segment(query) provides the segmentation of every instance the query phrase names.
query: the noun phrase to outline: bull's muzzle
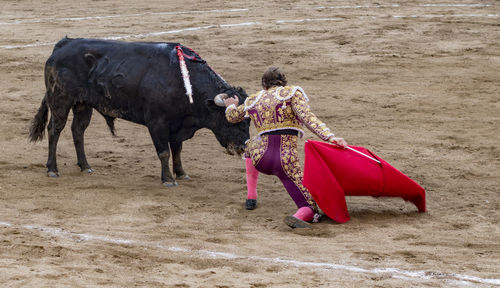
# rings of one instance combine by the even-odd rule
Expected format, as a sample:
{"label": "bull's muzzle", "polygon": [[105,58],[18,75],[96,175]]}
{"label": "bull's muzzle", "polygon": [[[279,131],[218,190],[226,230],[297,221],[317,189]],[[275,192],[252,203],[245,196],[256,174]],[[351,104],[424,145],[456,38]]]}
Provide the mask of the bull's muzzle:
{"label": "bull's muzzle", "polygon": [[230,143],[226,148],[226,153],[230,155],[236,155],[241,156],[244,152],[244,146],[239,146],[233,143]]}

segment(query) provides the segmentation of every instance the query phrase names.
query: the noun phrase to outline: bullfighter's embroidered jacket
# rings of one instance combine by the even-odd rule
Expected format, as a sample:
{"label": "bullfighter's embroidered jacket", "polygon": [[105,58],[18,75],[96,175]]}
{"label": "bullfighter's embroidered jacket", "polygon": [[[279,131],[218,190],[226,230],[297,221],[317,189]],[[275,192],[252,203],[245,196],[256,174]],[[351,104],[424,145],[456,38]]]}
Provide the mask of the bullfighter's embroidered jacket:
{"label": "bullfighter's embroidered jacket", "polygon": [[263,90],[248,97],[243,105],[231,105],[226,108],[226,117],[230,123],[235,123],[239,122],[246,118],[251,118],[259,135],[268,132],[285,129],[292,129],[298,131],[301,138],[304,133],[303,128],[304,124],[310,130],[323,140],[325,140],[334,135],[326,125],[315,116],[311,110],[308,103],[309,99],[301,87],[297,86],[276,86],[267,90]]}

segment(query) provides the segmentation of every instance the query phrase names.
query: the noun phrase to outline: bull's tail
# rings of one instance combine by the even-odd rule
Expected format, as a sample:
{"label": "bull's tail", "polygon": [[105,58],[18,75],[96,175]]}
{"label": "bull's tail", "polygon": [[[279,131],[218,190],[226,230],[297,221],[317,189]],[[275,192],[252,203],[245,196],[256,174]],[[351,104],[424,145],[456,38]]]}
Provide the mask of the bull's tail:
{"label": "bull's tail", "polygon": [[48,120],[48,111],[49,109],[46,100],[47,95],[46,94],[42,101],[37,113],[31,122],[31,124],[29,132],[29,138],[31,142],[34,142],[42,140]]}

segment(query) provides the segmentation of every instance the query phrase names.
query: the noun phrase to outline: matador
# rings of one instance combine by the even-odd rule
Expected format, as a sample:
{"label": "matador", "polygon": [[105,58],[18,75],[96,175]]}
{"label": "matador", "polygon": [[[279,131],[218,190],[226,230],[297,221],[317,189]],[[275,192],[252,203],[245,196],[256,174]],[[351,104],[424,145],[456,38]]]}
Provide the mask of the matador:
{"label": "matador", "polygon": [[309,99],[303,89],[298,86],[287,86],[286,78],[279,68],[273,67],[267,69],[262,78],[262,85],[264,89],[248,97],[242,105],[236,106],[239,102],[234,97],[223,100],[226,106],[226,117],[230,123],[236,123],[250,117],[258,133],[247,142],[245,152],[248,196],[246,202],[246,208],[251,210],[256,208],[257,200],[257,184],[259,172],[270,175],[274,175],[278,177],[299,209],[294,215],[285,217],[285,223],[293,228],[302,228],[309,227],[311,222],[317,221],[319,214],[318,208],[310,193],[302,184],[302,174],[297,147],[299,137],[302,139],[304,126],[323,140],[345,147],[347,144],[344,139],[335,137],[328,127],[313,114],[308,103]]}

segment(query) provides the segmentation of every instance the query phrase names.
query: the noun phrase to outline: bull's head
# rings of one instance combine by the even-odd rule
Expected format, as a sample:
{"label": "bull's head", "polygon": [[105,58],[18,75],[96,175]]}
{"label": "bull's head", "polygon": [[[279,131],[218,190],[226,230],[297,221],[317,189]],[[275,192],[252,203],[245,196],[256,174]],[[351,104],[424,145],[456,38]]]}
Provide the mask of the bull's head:
{"label": "bull's head", "polygon": [[225,116],[225,106],[223,100],[230,97],[237,96],[239,100],[239,104],[242,104],[248,96],[242,88],[233,88],[215,96],[213,100],[209,100],[207,104],[211,112],[214,123],[209,127],[214,133],[217,139],[222,146],[226,148],[227,153],[231,155],[237,154],[239,155],[243,153],[246,141],[249,139],[249,130],[250,120],[246,119],[238,123],[229,123]]}

